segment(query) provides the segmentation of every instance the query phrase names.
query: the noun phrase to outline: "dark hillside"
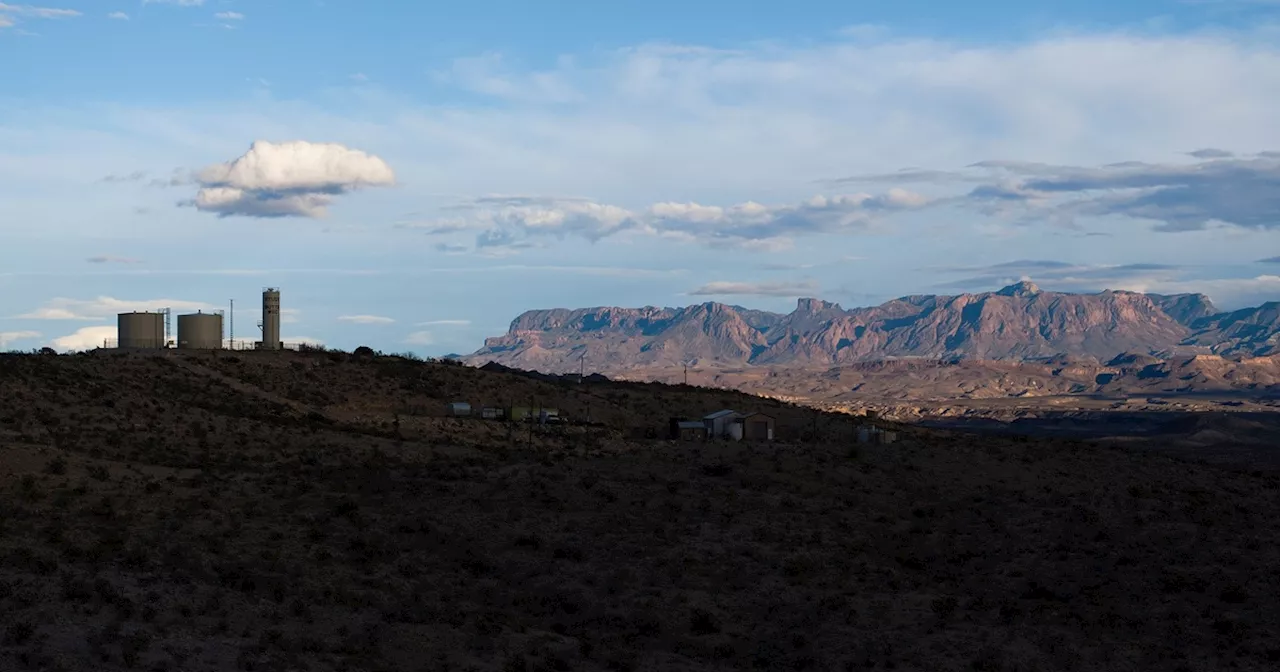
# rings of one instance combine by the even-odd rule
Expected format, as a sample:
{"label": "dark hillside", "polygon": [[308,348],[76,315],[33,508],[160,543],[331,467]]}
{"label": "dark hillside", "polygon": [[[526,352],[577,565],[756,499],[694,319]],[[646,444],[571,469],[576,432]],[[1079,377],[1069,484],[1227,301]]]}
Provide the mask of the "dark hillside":
{"label": "dark hillside", "polygon": [[[859,446],[836,440],[852,421],[730,392],[640,384],[543,382],[519,375],[389,358],[312,354],[206,356],[0,357],[0,670],[904,670],[1273,670],[1280,661],[1280,585],[1280,493],[1276,476],[1224,470],[1087,444],[911,431],[897,445]],[[675,413],[702,413],[724,406],[770,408],[793,434],[818,423],[826,441],[690,445],[633,437]],[[443,402],[460,397],[473,403],[537,400],[605,424],[531,433],[498,423],[440,418]]]}

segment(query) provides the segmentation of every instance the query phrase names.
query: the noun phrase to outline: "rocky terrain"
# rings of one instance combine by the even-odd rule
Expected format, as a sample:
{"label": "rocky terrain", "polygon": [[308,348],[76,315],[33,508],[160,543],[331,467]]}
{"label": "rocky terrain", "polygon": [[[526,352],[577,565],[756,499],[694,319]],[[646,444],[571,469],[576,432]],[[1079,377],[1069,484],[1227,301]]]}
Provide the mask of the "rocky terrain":
{"label": "rocky terrain", "polygon": [[[0,355],[0,670],[1156,670],[1273,670],[1280,662],[1280,575],[1280,475],[1241,456],[1215,467],[1167,457],[1135,444],[1003,436],[900,427],[900,442],[882,447],[850,443],[857,419],[724,390],[590,379],[582,382],[379,356],[321,352],[140,355],[102,351],[72,356]],[[767,411],[778,416],[778,443],[697,444],[650,439],[671,414],[698,415],[722,407]],[[442,416],[445,403],[554,405],[571,418],[592,422],[544,428]]]}
{"label": "rocky terrain", "polygon": [[1049,358],[1107,361],[1126,352],[1165,357],[1200,354],[1251,357],[1275,354],[1280,343],[1280,302],[1221,314],[1203,294],[1155,295],[1118,291],[1084,294],[1046,292],[1027,281],[994,292],[953,296],[906,296],[875,307],[847,309],[819,299],[800,299],[794,312],[784,315],[713,303],[677,308],[609,308],[534,310],[517,317],[504,336],[487,339],[483,348],[465,359],[478,365],[490,361],[519,368],[558,372],[576,371],[584,354],[592,370],[608,373],[651,368],[677,368],[689,363],[702,368],[743,367],[823,367],[898,358],[1009,360],[1025,361]]}

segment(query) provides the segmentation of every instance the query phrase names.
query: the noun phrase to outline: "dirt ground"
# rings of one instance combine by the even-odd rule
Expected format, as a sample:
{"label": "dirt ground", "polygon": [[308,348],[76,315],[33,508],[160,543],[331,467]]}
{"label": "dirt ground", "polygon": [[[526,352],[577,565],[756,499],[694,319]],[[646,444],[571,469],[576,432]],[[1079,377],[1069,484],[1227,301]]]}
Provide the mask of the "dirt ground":
{"label": "dirt ground", "polygon": [[[1273,472],[1202,465],[1151,453],[1077,442],[903,430],[904,441],[883,447],[850,444],[853,420],[723,392],[607,383],[573,388],[445,365],[331,355],[223,356],[215,357],[0,356],[0,669],[79,670],[1180,670],[1280,670],[1280,477]],[[780,442],[695,445],[647,438],[671,416],[753,405],[778,415]],[[534,398],[603,424],[542,432],[498,423],[440,418],[445,400],[504,401]]]}

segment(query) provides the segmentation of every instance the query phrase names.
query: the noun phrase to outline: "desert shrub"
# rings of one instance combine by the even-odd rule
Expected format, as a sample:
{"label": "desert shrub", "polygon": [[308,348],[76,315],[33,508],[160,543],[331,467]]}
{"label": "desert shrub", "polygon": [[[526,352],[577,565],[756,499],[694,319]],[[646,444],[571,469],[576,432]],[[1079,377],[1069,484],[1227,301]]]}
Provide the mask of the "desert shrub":
{"label": "desert shrub", "polygon": [[61,456],[57,456],[49,461],[46,465],[44,470],[47,473],[55,475],[62,475],[66,473],[67,467],[67,461]]}

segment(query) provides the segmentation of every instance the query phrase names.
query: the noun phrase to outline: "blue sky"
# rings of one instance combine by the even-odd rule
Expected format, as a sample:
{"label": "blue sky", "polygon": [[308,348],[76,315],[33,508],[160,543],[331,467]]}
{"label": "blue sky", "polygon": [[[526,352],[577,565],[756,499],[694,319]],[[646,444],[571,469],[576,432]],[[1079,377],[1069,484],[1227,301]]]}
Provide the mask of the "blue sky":
{"label": "blue sky", "polygon": [[84,348],[113,334],[115,312],[136,308],[213,309],[236,299],[237,337],[252,338],[261,287],[282,287],[286,338],[432,355],[473,350],[526,308],[685,304],[710,300],[784,311],[803,295],[860,306],[907,294],[985,291],[1024,277],[1060,290],[1203,291],[1227,308],[1280,299],[1280,245],[1280,2],[816,2],[353,2],[342,0],[236,0],[113,2],[0,3],[0,347]]}

